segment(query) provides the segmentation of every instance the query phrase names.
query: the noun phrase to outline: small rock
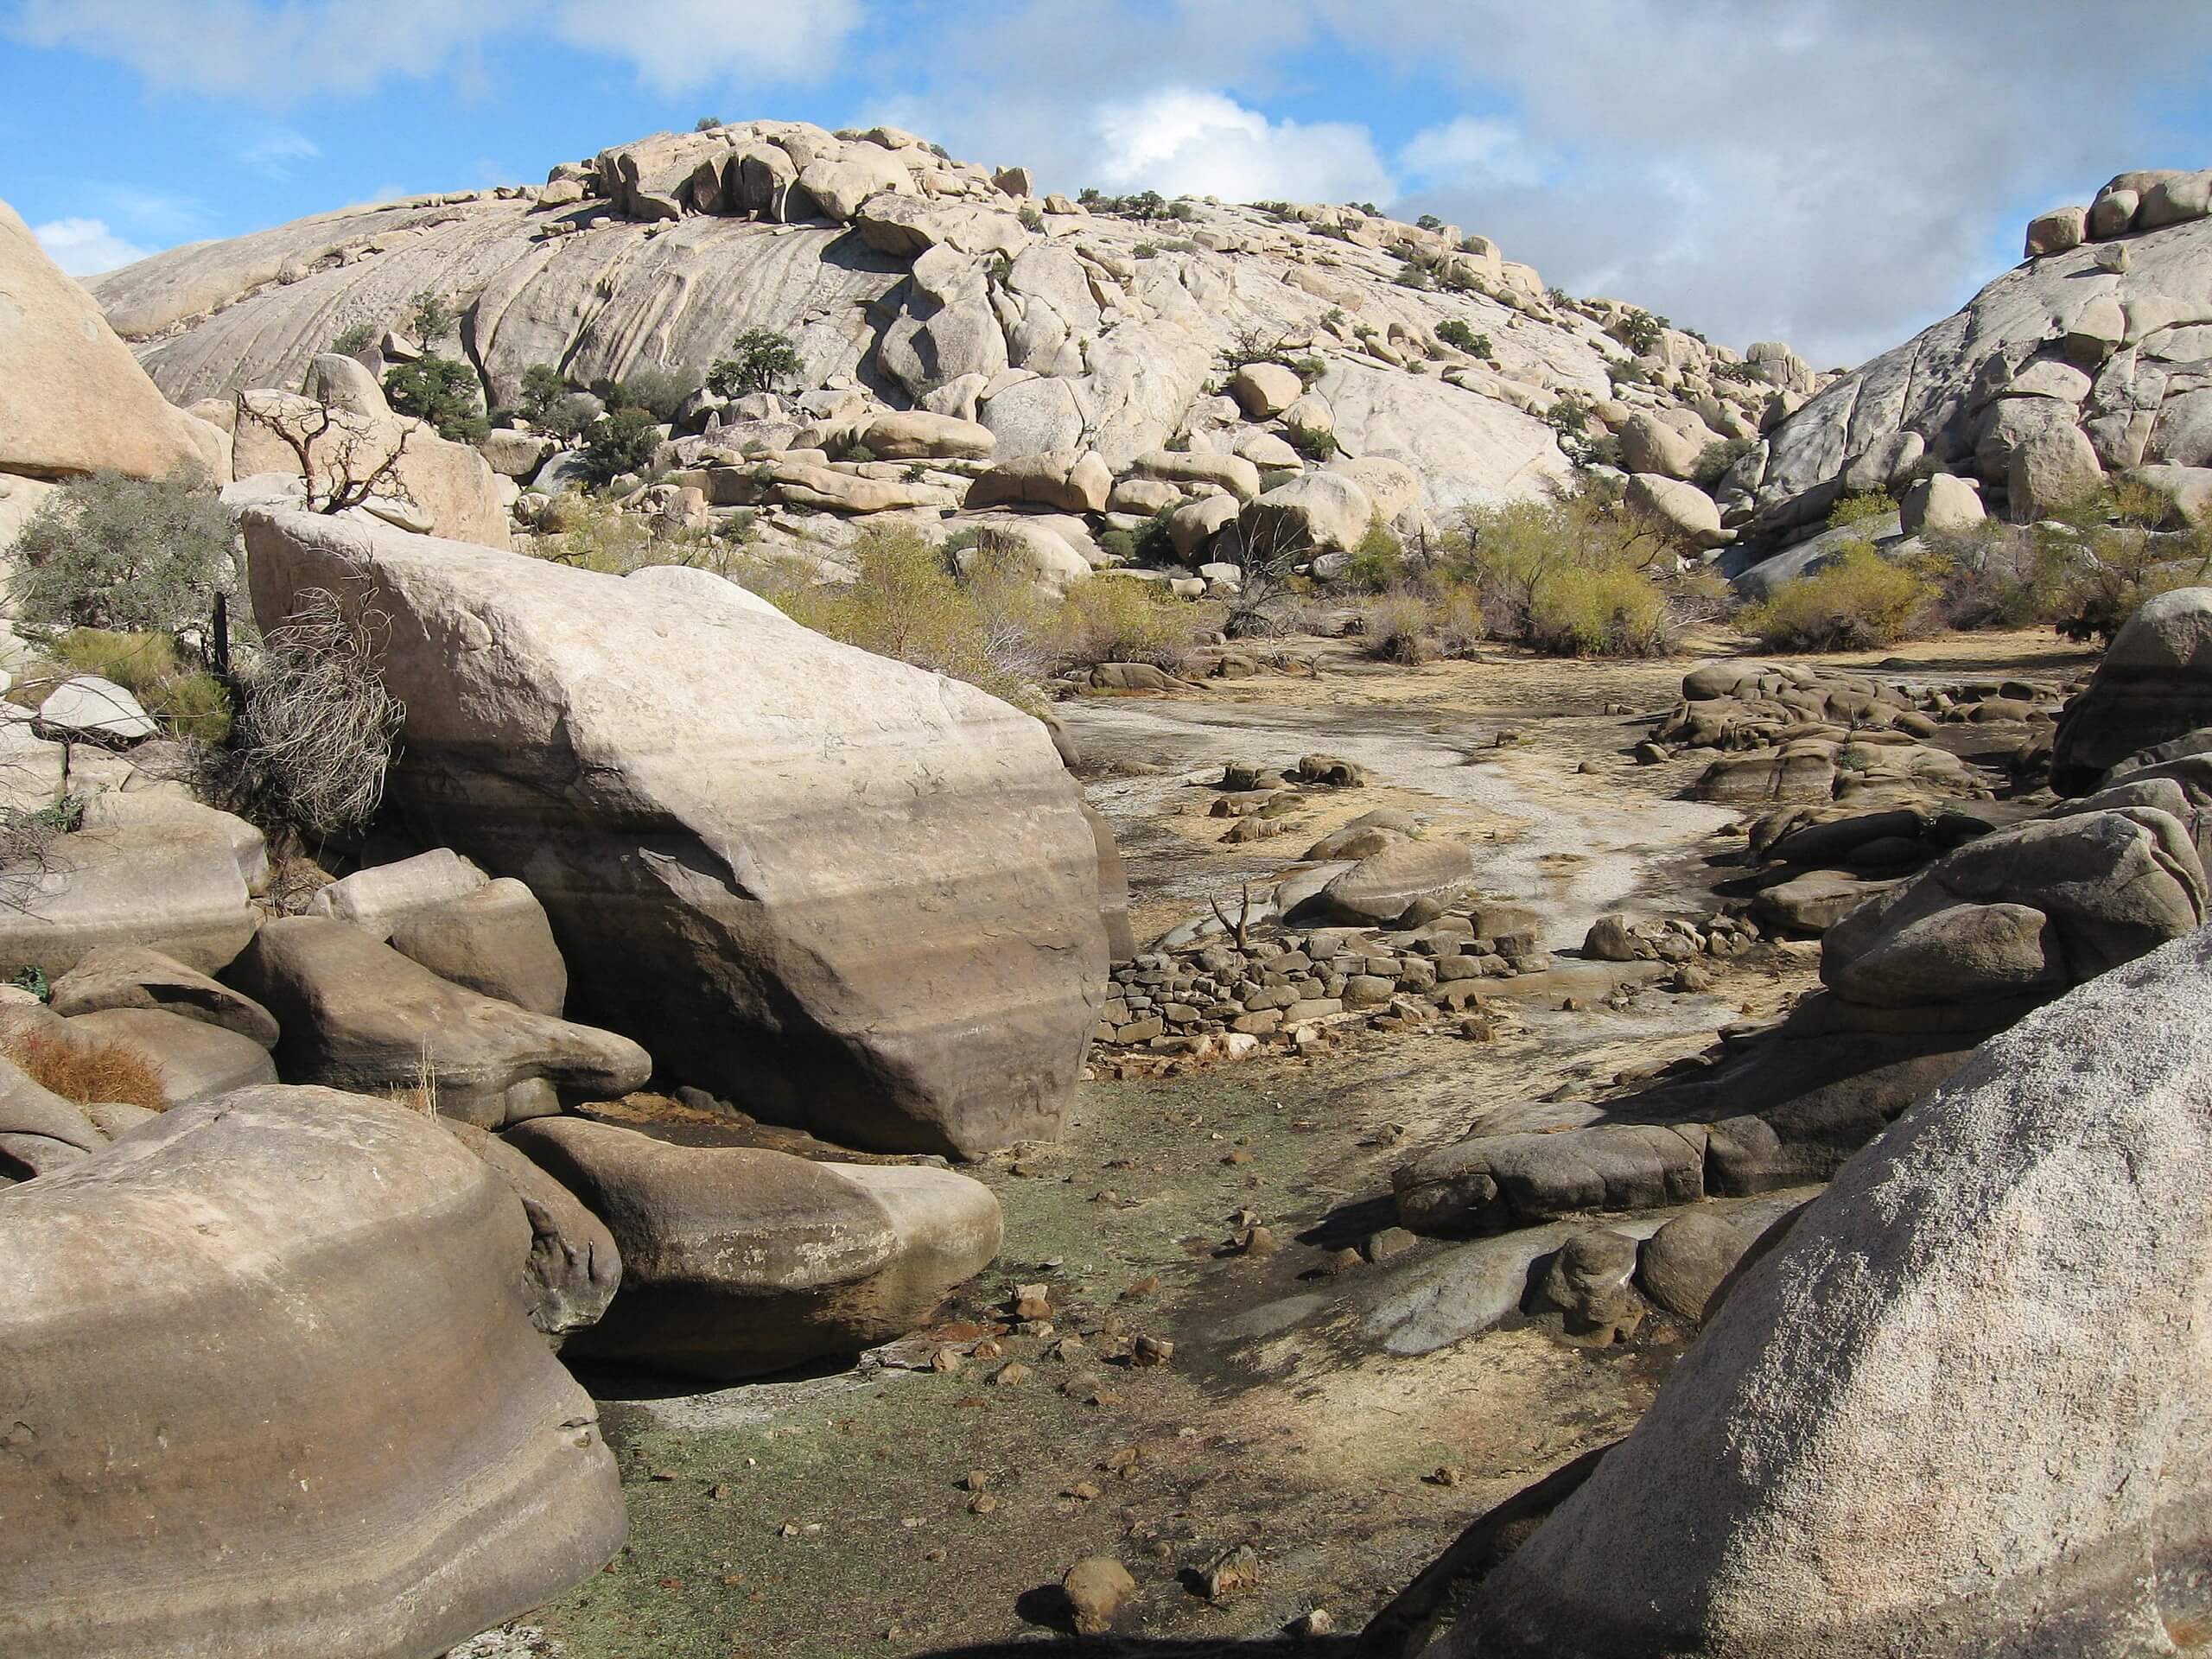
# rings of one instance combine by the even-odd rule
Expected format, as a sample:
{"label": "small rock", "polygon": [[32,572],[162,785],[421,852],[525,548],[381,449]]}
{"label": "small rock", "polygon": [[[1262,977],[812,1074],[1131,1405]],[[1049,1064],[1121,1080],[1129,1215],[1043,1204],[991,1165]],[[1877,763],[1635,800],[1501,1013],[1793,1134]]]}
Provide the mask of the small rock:
{"label": "small rock", "polygon": [[1260,1561],[1255,1550],[1249,1544],[1240,1544],[1219,1556],[1200,1573],[1201,1592],[1210,1601],[1224,1602],[1255,1589],[1260,1582]]}
{"label": "small rock", "polygon": [[1151,1274],[1133,1283],[1121,1293],[1118,1300],[1126,1302],[1140,1300],[1157,1292],[1161,1283],[1159,1274]]}
{"label": "small rock", "polygon": [[1099,1635],[1107,1632],[1119,1607],[1136,1589],[1134,1579],[1119,1561],[1108,1556],[1091,1556],[1077,1562],[1065,1573],[1060,1584],[1078,1635]]}
{"label": "small rock", "polygon": [[1017,1286],[1014,1300],[1014,1313],[1020,1319],[1042,1319],[1050,1318],[1054,1311],[1049,1299],[1048,1287],[1041,1282]]}
{"label": "small rock", "polygon": [[987,1471],[979,1469],[970,1471],[962,1477],[960,1484],[964,1489],[971,1492],[979,1492],[986,1489],[989,1484],[989,1477]]}
{"label": "small rock", "polygon": [[999,1370],[990,1379],[992,1386],[1003,1388],[1018,1386],[1026,1382],[1033,1375],[1032,1368],[1016,1360],[1008,1363]]}
{"label": "small rock", "polygon": [[1423,1478],[1427,1483],[1442,1487],[1454,1487],[1460,1484],[1463,1473],[1457,1465],[1441,1465],[1429,1475]]}
{"label": "small rock", "polygon": [[1141,1335],[1135,1339],[1131,1351],[1133,1363],[1140,1367],[1154,1367],[1167,1364],[1172,1358],[1175,1345],[1173,1341]]}
{"label": "small rock", "polygon": [[994,1512],[998,1506],[998,1498],[988,1493],[982,1493],[972,1497],[967,1506],[969,1512],[979,1515],[987,1515]]}
{"label": "small rock", "polygon": [[1316,1607],[1292,1623],[1292,1634],[1300,1637],[1310,1637],[1327,1635],[1334,1630],[1333,1618],[1326,1609]]}
{"label": "small rock", "polygon": [[1262,1256],[1274,1254],[1278,1248],[1278,1243],[1271,1230],[1264,1225],[1254,1225],[1243,1230],[1236,1237],[1236,1247],[1239,1253],[1246,1255]]}
{"label": "small rock", "polygon": [[961,1370],[965,1359],[957,1351],[950,1347],[938,1348],[931,1356],[929,1366],[932,1371],[943,1374],[956,1373]]}
{"label": "small rock", "polygon": [[1100,1496],[1101,1489],[1087,1480],[1079,1480],[1065,1490],[1065,1495],[1082,1502],[1094,1501]]}

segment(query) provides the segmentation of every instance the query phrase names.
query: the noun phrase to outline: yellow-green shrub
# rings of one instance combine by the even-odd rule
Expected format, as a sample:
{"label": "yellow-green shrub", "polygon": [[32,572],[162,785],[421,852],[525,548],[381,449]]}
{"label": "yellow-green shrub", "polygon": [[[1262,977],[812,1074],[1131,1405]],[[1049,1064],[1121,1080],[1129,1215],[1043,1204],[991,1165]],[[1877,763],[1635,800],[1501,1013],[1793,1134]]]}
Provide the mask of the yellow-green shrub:
{"label": "yellow-green shrub", "polygon": [[1884,493],[1874,492],[1844,497],[1838,500],[1829,513],[1827,523],[1830,528],[1840,528],[1885,517],[1897,511],[1897,504]]}
{"label": "yellow-green shrub", "polygon": [[1162,585],[1108,574],[1071,586],[1057,613],[1046,620],[1049,632],[1039,644],[1057,668],[1109,662],[1142,662],[1172,671],[1180,671],[1194,639],[1195,626],[1192,607],[1166,593]]}
{"label": "yellow-green shrub", "polygon": [[1663,652],[1669,639],[1666,601],[1649,576],[1639,569],[1615,565],[1610,568],[1572,567],[1556,573],[1539,588],[1530,608],[1530,645],[1560,655],[1645,656]]}
{"label": "yellow-green shrub", "polygon": [[1738,624],[1769,650],[1782,652],[1859,650],[1894,643],[1912,630],[1921,620],[1937,589],[1919,570],[1885,560],[1870,542],[1847,543],[1838,559],[1823,568],[1780,584],[1765,601],[1746,610]]}
{"label": "yellow-green shrub", "polygon": [[1623,510],[1617,498],[1592,492],[1468,511],[1462,534],[1446,545],[1443,564],[1446,574],[1473,587],[1492,633],[1544,651],[1565,654],[1643,655],[1666,650],[1670,636],[1668,601],[1651,575],[1651,567],[1669,551],[1663,538],[1643,522]]}
{"label": "yellow-green shrub", "polygon": [[72,674],[98,675],[124,687],[173,735],[212,745],[220,744],[230,733],[233,709],[224,684],[181,652],[172,635],[74,627],[60,634],[41,650],[51,669],[25,677],[30,691],[42,694],[53,679]]}

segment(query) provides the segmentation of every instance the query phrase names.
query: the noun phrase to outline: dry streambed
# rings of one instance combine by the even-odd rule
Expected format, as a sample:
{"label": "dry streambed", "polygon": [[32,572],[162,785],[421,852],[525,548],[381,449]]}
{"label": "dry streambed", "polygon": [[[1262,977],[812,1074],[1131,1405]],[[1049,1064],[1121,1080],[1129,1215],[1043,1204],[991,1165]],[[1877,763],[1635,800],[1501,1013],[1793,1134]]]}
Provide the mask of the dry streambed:
{"label": "dry streambed", "polygon": [[[1722,1025],[1775,1015],[1814,980],[1811,947],[1770,944],[1731,961],[1700,995],[1637,986],[1655,966],[1560,959],[1552,969],[1484,985],[1509,1012],[1490,1041],[1354,1029],[1333,1044],[1145,1081],[1085,1083],[1065,1141],[1017,1149],[976,1167],[1006,1209],[1006,1252],[924,1335],[857,1370],[676,1395],[634,1376],[589,1376],[624,1468],[632,1541],[606,1573],[474,1653],[558,1652],[576,1659],[935,1653],[1065,1630],[1058,1578],[1084,1555],[1116,1556],[1136,1584],[1116,1629],[1147,1639],[1276,1637],[1318,1606],[1354,1630],[1486,1506],[1634,1422],[1689,1334],[1661,1318],[1629,1344],[1578,1346],[1518,1310],[1545,1229],[1467,1245],[1391,1232],[1390,1172],[1411,1153],[1454,1139],[1492,1105],[1580,1094],[1706,1047]],[[1247,682],[1182,698],[1084,702],[1068,713],[1128,863],[1141,938],[1279,869],[1313,837],[1382,801],[1418,809],[1475,844],[1478,887],[1538,910],[1547,947],[1570,950],[1600,912],[1709,912],[1741,847],[1730,811],[1680,799],[1694,768],[1634,764],[1643,715],[1669,704],[1685,665],[1508,663],[1376,670],[1345,660],[1317,680]],[[1231,760],[1280,764],[1318,749],[1364,766],[1371,786],[1316,802],[1281,839],[1224,846],[1198,784]],[[1930,672],[2031,671],[2043,641],[1948,640],[1924,653]],[[1203,1595],[1203,1570],[1242,1543],[1258,1552],[1259,1584],[1217,1600]],[[1040,1285],[1049,1309],[1025,1319],[1015,1299]]]}

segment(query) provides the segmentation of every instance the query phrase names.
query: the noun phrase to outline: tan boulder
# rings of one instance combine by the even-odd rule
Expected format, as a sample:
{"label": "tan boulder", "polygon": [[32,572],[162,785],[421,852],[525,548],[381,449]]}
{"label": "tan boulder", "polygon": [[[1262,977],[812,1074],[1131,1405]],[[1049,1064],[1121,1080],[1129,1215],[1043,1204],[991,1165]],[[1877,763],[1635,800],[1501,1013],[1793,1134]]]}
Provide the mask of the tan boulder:
{"label": "tan boulder", "polygon": [[139,477],[162,476],[180,467],[196,467],[219,483],[219,435],[167,401],[105,320],[93,298],[54,265],[15,210],[0,201],[0,472],[61,477],[111,468]]}
{"label": "tan boulder", "polygon": [[1225,491],[1238,502],[1250,502],[1260,494],[1259,467],[1239,454],[1159,449],[1138,454],[1126,469],[1133,476],[1184,485],[1205,486]]}
{"label": "tan boulder", "polygon": [[995,434],[978,423],[923,410],[888,411],[875,417],[864,429],[861,439],[868,449],[885,461],[936,458],[983,459],[990,456],[996,443]]}
{"label": "tan boulder", "polygon": [[1110,468],[1096,452],[1060,451],[1018,457],[1001,461],[971,484],[964,504],[969,512],[1007,503],[1046,505],[1068,512],[1103,512],[1115,481]]}
{"label": "tan boulder", "polygon": [[309,397],[278,391],[251,389],[238,394],[232,466],[238,479],[269,473],[308,477],[312,493],[325,495],[346,477],[365,480],[390,464],[389,482],[378,485],[378,496],[394,499],[444,537],[503,549],[511,543],[510,520],[492,467],[474,446],[448,442],[425,423],[402,416],[376,417],[326,407]]}

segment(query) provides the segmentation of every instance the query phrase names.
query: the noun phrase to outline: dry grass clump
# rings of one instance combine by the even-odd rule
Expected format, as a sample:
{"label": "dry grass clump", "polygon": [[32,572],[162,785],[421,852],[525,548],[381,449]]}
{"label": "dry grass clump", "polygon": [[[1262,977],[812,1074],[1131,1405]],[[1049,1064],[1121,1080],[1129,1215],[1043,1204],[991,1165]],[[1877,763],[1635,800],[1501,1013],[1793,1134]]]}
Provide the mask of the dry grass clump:
{"label": "dry grass clump", "polygon": [[1747,608],[1738,618],[1739,626],[1770,652],[1859,651],[1895,643],[1922,625],[1938,590],[1934,583],[1913,567],[1885,560],[1870,542],[1847,543],[1838,560],[1809,574],[1783,582],[1764,601]]}
{"label": "dry grass clump", "polygon": [[263,810],[259,814],[315,836],[367,822],[378,807],[404,717],[404,707],[385,688],[380,666],[382,619],[373,614],[352,617],[337,594],[312,588],[300,593],[289,619],[267,634],[253,671],[245,679],[235,743],[243,793]]}
{"label": "dry grass clump", "polygon": [[413,1077],[409,1083],[387,1089],[385,1097],[395,1103],[426,1116],[438,1116],[439,1082],[429,1046],[426,1039],[419,1049]]}
{"label": "dry grass clump", "polygon": [[16,1033],[0,1038],[0,1054],[46,1089],[79,1104],[118,1103],[139,1106],[159,1113],[169,1104],[157,1072],[139,1056],[119,1046],[91,1040],[67,1041],[35,1033]]}

